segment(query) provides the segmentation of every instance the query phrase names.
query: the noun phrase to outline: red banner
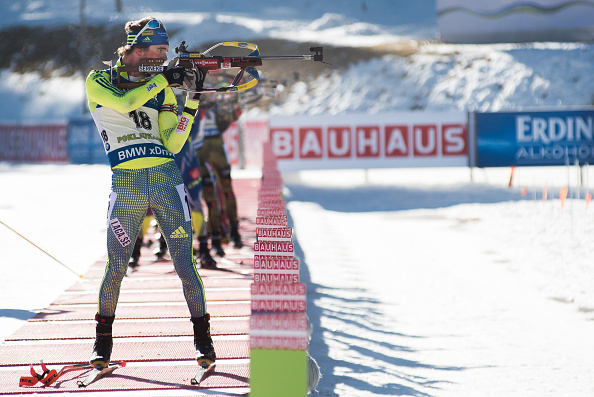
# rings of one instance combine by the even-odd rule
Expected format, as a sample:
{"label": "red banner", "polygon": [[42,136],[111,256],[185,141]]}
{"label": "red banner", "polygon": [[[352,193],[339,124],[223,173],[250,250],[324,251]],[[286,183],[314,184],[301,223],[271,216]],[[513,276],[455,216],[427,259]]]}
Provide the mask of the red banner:
{"label": "red banner", "polygon": [[0,161],[46,163],[50,162],[59,163],[64,163],[68,162],[67,137],[68,133],[67,125],[0,125]]}
{"label": "red banner", "polygon": [[402,112],[402,113],[368,114],[293,116],[273,116],[270,121],[270,142],[272,150],[278,161],[278,167],[282,172],[312,169],[350,169],[375,168],[468,166],[467,117],[465,113]]}

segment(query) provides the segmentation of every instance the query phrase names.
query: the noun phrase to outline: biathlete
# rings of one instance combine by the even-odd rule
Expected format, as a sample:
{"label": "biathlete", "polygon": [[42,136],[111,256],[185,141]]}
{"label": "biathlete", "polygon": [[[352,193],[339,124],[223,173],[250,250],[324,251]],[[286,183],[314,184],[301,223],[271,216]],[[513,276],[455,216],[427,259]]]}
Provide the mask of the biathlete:
{"label": "biathlete", "polygon": [[176,162],[181,172],[182,177],[188,193],[188,203],[191,211],[193,230],[198,237],[199,246],[198,253],[200,263],[202,268],[209,268],[213,269],[217,267],[215,259],[211,256],[208,244],[208,237],[207,226],[204,217],[201,200],[202,190],[202,181],[200,167],[195,150],[196,135],[197,131],[192,130],[186,142],[180,152],[175,155]]}
{"label": "biathlete", "polygon": [[216,197],[215,185],[211,173],[211,169],[215,174],[224,195],[224,212],[228,219],[230,228],[229,238],[236,248],[241,248],[243,244],[239,232],[239,221],[237,211],[237,203],[232,186],[231,169],[226,149],[222,135],[233,121],[237,120],[241,114],[239,106],[231,107],[215,102],[211,102],[200,106],[199,112],[200,116],[196,118],[192,127],[192,134],[197,136],[193,143],[200,166],[200,171],[202,178],[202,196],[208,209],[208,222],[212,243],[212,247],[217,255],[222,256],[226,255],[220,243],[225,233],[222,226],[221,217]]}
{"label": "biathlete", "polygon": [[[191,216],[182,178],[173,156],[180,151],[187,139],[199,102],[199,94],[188,94],[183,112],[179,120],[177,102],[172,88],[185,85],[193,91],[199,91],[206,75],[198,69],[193,71],[194,79],[187,79],[187,69],[170,67],[152,78],[140,72],[126,72],[117,69],[126,66],[137,67],[142,59],[151,58],[166,62],[169,48],[167,32],[163,24],[154,18],[149,17],[126,23],[127,43],[118,49],[119,60],[114,68],[92,71],[86,79],[86,86],[89,108],[102,139],[112,170],[112,185],[107,220],[108,225],[107,240],[108,259],[105,273],[100,286],[96,319],[96,337],[90,361],[93,366],[106,367],[109,363],[113,344],[112,329],[122,280],[125,275],[134,245],[147,210],[151,209],[166,239],[176,273],[181,279],[194,330],[194,341],[198,361],[212,363],[216,358],[211,336],[203,283],[196,269],[192,251],[192,233]],[[117,86],[121,83],[141,83],[137,88],[124,89]]]}

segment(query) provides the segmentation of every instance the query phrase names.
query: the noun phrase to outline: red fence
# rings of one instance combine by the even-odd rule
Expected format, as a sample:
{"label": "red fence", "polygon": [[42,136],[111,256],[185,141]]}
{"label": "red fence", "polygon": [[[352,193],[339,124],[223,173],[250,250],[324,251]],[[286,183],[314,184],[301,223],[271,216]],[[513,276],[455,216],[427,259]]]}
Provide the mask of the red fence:
{"label": "red fence", "polygon": [[0,161],[25,162],[44,162],[64,163],[68,162],[68,146],[67,142],[68,132],[68,127],[65,125],[0,125]]}

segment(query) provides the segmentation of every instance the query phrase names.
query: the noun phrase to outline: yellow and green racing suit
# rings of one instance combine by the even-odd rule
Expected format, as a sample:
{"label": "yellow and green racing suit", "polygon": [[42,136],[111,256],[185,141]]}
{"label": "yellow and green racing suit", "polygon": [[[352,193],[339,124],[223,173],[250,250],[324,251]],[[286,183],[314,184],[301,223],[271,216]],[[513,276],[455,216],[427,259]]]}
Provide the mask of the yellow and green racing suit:
{"label": "yellow and green racing suit", "polygon": [[[187,139],[198,105],[197,101],[187,100],[182,116],[178,118],[177,100],[164,75],[158,75],[136,88],[125,90],[117,87],[115,81],[121,61],[117,65],[112,69],[92,71],[87,78],[86,85],[89,108],[102,139],[112,170],[112,184],[107,217],[107,238],[108,260],[99,293],[98,314],[105,316],[114,316],[120,292],[121,282],[126,273],[135,240],[140,230],[147,210],[151,209],[166,239],[176,272],[182,281],[184,295],[192,317],[200,317],[206,313],[206,307],[203,283],[197,272],[192,252],[192,228],[186,193],[180,172],[174,160],[174,154],[180,151]],[[133,81],[126,73],[120,73],[121,82]]]}

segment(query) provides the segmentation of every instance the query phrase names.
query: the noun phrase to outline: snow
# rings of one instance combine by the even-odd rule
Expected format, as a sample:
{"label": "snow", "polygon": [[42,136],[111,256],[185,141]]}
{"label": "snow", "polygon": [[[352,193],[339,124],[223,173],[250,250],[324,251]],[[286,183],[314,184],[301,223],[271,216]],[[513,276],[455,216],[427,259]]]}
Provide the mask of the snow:
{"label": "snow", "polygon": [[[315,396],[362,397],[384,395],[447,396],[587,396],[594,392],[591,382],[594,360],[591,354],[593,346],[594,273],[589,255],[594,229],[594,209],[584,201],[587,184],[578,189],[578,169],[561,167],[516,169],[513,189],[508,188],[509,169],[468,170],[463,168],[382,170],[308,171],[284,175],[291,224],[295,232],[296,253],[302,264],[302,280],[308,287],[308,313],[314,330],[309,351],[321,366],[323,377]],[[0,224],[0,289],[0,338],[9,336],[38,310],[47,306],[105,253],[105,214],[110,172],[107,166],[1,164],[0,186],[8,187],[0,198],[0,219],[74,271],[72,272]],[[257,177],[255,170],[234,170],[233,178]],[[559,190],[569,184],[570,198],[561,206]],[[547,186],[547,201],[541,199]]]}
{"label": "snow", "polygon": [[[115,13],[115,0],[98,0],[85,3],[85,20],[95,23],[111,23],[123,26],[125,21],[150,14],[163,20],[171,32],[171,43],[186,42],[196,44],[217,41],[256,41],[263,37],[293,40],[315,45],[358,47],[374,47],[411,50],[413,54],[407,57],[398,57],[389,53],[384,56],[328,68],[321,77],[295,85],[280,105],[270,110],[270,114],[343,114],[356,111],[375,113],[407,110],[482,111],[497,111],[503,109],[540,106],[590,106],[594,100],[591,89],[594,77],[594,46],[589,43],[547,43],[468,45],[439,44],[434,0],[398,1],[358,0],[313,2],[302,0],[283,5],[271,0],[257,3],[203,2],[197,7],[193,0],[176,1],[166,12],[162,3],[154,0],[143,1],[141,5],[123,5],[122,12]],[[83,112],[84,90],[81,74],[61,79],[43,79],[37,72],[22,76],[3,69],[0,73],[0,95],[7,100],[0,110],[0,122],[13,122],[25,119],[31,122],[62,122]],[[0,1],[8,17],[0,21],[0,29],[21,24],[40,26],[63,23],[80,24],[80,8],[59,0],[42,0],[27,2]],[[246,117],[261,114],[258,108],[246,113]],[[172,44],[169,59],[175,56]],[[333,50],[327,46],[326,54]]]}
{"label": "snow", "polygon": [[371,113],[381,113],[404,110],[445,111],[495,111],[540,106],[580,106],[592,104],[592,73],[583,71],[594,69],[594,51],[590,45],[579,43],[539,43],[535,44],[459,45],[431,44],[420,44],[416,53],[406,58],[390,55],[363,61],[353,65],[345,71],[330,70],[310,83],[302,83],[294,87],[283,103],[270,111],[274,114],[341,114],[364,111]]}
{"label": "snow", "polygon": [[[0,209],[0,221],[20,234],[40,248],[35,247],[0,223],[0,264],[0,288],[3,292],[0,301],[0,337],[2,341],[38,311],[46,307],[94,263],[106,253],[106,212],[110,183],[110,170],[104,166],[19,165],[0,163],[0,184],[3,188]],[[40,249],[42,249],[75,272],[69,270],[56,262]]]}
{"label": "snow", "polygon": [[[518,168],[512,188],[508,188],[510,169],[426,169],[310,171],[284,175],[290,219],[308,293],[308,313],[313,326],[310,354],[320,363],[323,376],[315,396],[363,397],[380,395],[449,396],[589,396],[593,394],[594,273],[589,254],[594,231],[594,209],[583,199],[591,190],[587,168],[582,183],[575,167]],[[451,45],[437,43],[434,1],[294,1],[289,4],[266,0],[257,3],[174,1],[165,8],[160,1],[146,0],[139,6],[125,5],[118,15],[112,0],[86,2],[86,19],[115,24],[151,13],[179,31],[174,41],[253,40],[263,36],[355,46],[404,45],[416,51],[409,57],[384,56],[329,70],[321,77],[295,85],[272,114],[343,114],[355,112],[495,110],[539,106],[591,106],[594,47],[588,43],[558,43]],[[111,176],[107,166],[51,165],[23,165],[0,163],[0,220],[73,270],[67,269],[0,223],[0,338],[5,339],[37,311],[47,306],[105,253],[105,216]],[[0,93],[5,100],[0,111],[0,122],[53,122],[81,114],[83,92],[81,77],[45,80],[36,74],[18,75],[1,71]],[[1,1],[4,17],[0,26],[78,23],[80,10],[61,0]],[[233,178],[253,177],[253,170],[233,170]],[[569,198],[562,206],[559,193],[562,186],[570,186]]]}
{"label": "snow", "polygon": [[[487,170],[472,183],[464,182],[464,170],[413,170],[369,171],[367,177],[349,172],[308,172],[301,183],[289,183],[288,208],[295,228],[298,251],[307,267],[309,317],[315,325],[310,350],[324,371],[319,396],[421,395],[426,396],[588,396],[594,389],[588,380],[593,375],[592,340],[593,274],[589,252],[594,229],[592,208],[586,209],[585,200],[571,199],[561,208],[558,189],[550,187],[548,201],[541,200],[544,184],[522,196],[520,188],[508,189],[505,182],[510,170]],[[562,169],[522,170],[524,180],[547,179],[568,182]],[[549,198],[554,191],[558,199]]]}

